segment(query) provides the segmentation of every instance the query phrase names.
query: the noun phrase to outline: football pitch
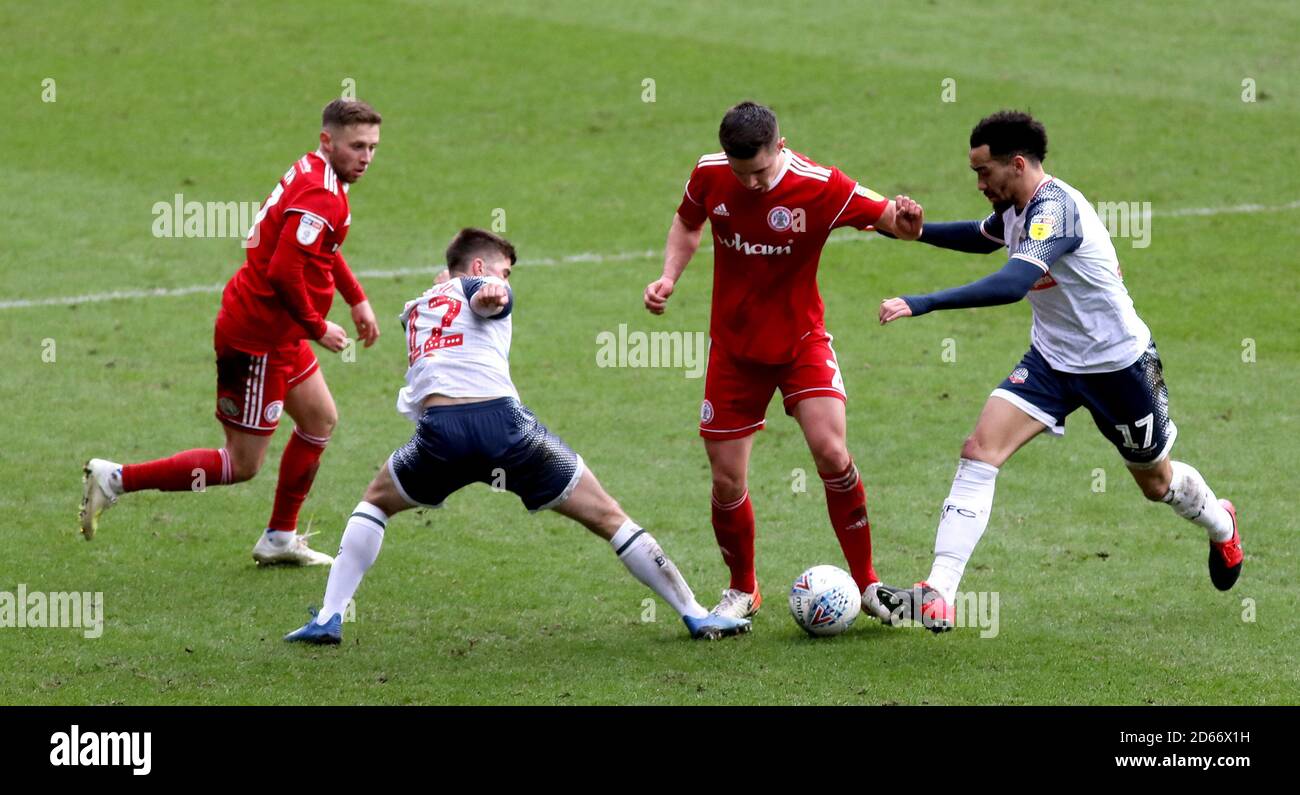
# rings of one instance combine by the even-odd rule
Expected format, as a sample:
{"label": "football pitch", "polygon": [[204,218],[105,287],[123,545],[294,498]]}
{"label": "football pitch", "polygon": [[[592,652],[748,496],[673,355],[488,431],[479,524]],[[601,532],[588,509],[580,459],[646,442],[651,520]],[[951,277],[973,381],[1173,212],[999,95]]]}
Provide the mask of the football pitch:
{"label": "football pitch", "polygon": [[[57,3],[0,6],[0,92],[7,110],[4,239],[0,252],[0,592],[101,594],[101,627],[0,626],[0,704],[1298,704],[1297,523],[1285,491],[1300,448],[1300,334],[1295,227],[1300,218],[1299,8],[1272,2],[1052,5],[983,12],[973,4],[736,3],[473,2],[337,4],[314,14],[262,4]],[[1112,231],[1128,289],[1160,348],[1179,436],[1174,451],[1238,507],[1246,556],[1241,582],[1224,594],[1208,582],[1205,531],[1146,501],[1085,412],[1072,416],[1064,439],[1037,438],[1001,470],[991,521],[961,584],[977,597],[969,626],[941,636],[866,620],[832,640],[805,637],[785,608],[788,584],[811,564],[844,564],[800,430],[773,402],[750,468],[764,606],[747,637],[692,643],[676,615],[630,577],[604,543],[556,514],[527,515],[515,496],[474,485],[438,511],[407,512],[390,522],[381,556],[362,584],[340,648],[301,648],[280,641],[322,598],[326,569],[258,569],[249,554],[270,510],[287,421],[253,482],[191,494],[128,494],[86,544],[75,527],[83,461],[93,456],[133,462],[222,443],[214,411],[212,329],[222,286],[242,261],[240,229],[186,228],[176,203],[258,205],[292,161],[315,147],[321,106],[351,91],[385,116],[374,166],[350,193],[353,223],[344,251],[379,316],[383,337],[347,358],[317,350],[341,416],[301,519],[329,553],[376,468],[412,431],[392,407],[407,364],[397,312],[429,285],[457,228],[495,225],[517,245],[512,373],[525,403],[576,449],[631,516],[653,532],[709,607],[728,580],[709,523],[710,471],[696,430],[704,382],[688,359],[636,367],[637,331],[691,347],[708,326],[711,250],[698,253],[661,318],[644,311],[641,290],[660,273],[664,237],[695,159],[716,150],[720,116],[743,98],[772,105],[790,146],[886,195],[911,194],[933,221],[981,218],[989,212],[967,164],[967,135],[977,119],[1004,106],[1034,112],[1051,136],[1045,169],[1114,211]],[[962,445],[988,395],[1027,348],[1029,306],[945,312],[882,328],[874,320],[881,299],[967,283],[1004,263],[842,229],[826,248],[818,277],[848,394],[848,442],[867,487],[877,570],[887,583],[909,585],[929,572],[936,523]],[[611,334],[631,360],[601,358]],[[330,317],[352,331],[343,300]]]}

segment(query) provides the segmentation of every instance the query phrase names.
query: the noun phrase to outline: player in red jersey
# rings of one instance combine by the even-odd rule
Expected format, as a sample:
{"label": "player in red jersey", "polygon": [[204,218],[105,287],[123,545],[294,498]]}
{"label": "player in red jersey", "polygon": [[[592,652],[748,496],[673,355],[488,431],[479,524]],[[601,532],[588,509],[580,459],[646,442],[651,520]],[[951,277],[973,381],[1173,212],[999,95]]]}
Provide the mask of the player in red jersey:
{"label": "player in red jersey", "polygon": [[283,411],[294,420],[295,428],[282,456],[273,509],[266,529],[252,550],[257,563],[330,564],[333,558],[309,548],[305,535],[296,533],[298,512],[312,484],[323,452],[337,421],[337,410],[308,340],[314,340],[333,353],[343,350],[350,340],[342,327],[326,319],[336,287],[350,306],[358,337],[369,348],[380,334],[375,316],[363,291],[339,251],[351,224],[347,188],[367,171],[379,140],[381,116],[365,102],[339,99],[328,104],[323,111],[319,149],[302,157],[286,172],[258,212],[246,243],[247,259],[225,287],[214,333],[217,370],[216,418],[224,425],[226,443],[221,449],[192,449],[163,459],[124,466],[102,459],[91,459],[85,467],[80,522],[86,540],[92,539],[101,513],[114,504],[122,493],[143,490],[186,491],[250,480],[259,470]]}
{"label": "player in red jersey", "polygon": [[922,207],[904,195],[889,201],[834,168],[826,168],[787,148],[771,109],[748,101],[729,109],[718,132],[724,152],[702,156],[692,173],[668,235],[662,276],[647,286],[643,299],[649,312],[662,314],[675,285],[699,246],[705,221],[711,222],[715,249],[709,355],[700,427],[712,472],[712,525],[732,580],[715,611],[737,617],[752,616],[762,603],[755,572],[754,515],[746,480],[754,433],[764,427],[766,408],[775,390],[781,389],[785,411],[799,423],[825,488],[829,516],[868,613],[885,620],[889,611],[874,597],[879,581],[873,567],[865,491],[846,444],[845,387],[824,321],[824,309],[815,280],[819,259],[829,233],[836,227],[877,228],[904,239],[916,239],[922,224]]}

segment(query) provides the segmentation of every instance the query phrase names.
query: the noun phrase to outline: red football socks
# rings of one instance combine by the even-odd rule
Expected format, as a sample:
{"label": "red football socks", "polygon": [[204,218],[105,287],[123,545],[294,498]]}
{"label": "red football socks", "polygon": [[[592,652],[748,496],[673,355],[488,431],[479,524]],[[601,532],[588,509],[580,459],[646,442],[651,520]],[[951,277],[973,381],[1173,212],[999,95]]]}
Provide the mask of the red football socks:
{"label": "red football socks", "polygon": [[712,523],[716,539],[731,574],[730,588],[753,594],[757,589],[755,569],[755,523],[752,505],[747,489],[741,499],[723,505],[714,497],[712,501]]}
{"label": "red football socks", "polygon": [[129,492],[151,489],[166,491],[202,491],[209,485],[224,485],[231,481],[230,459],[227,449],[194,449],[178,453],[170,457],[143,463],[122,466],[121,480],[124,491]]}
{"label": "red football socks", "polygon": [[280,531],[296,531],[299,510],[309,492],[319,467],[320,460],[329,437],[318,437],[307,434],[295,427],[281,459],[273,509],[268,525],[268,529]]}
{"label": "red football socks", "polygon": [[850,572],[860,591],[879,579],[875,573],[872,561],[870,526],[867,514],[866,495],[856,466],[851,462],[843,472],[831,474],[818,472],[824,483],[829,517],[850,568]]}

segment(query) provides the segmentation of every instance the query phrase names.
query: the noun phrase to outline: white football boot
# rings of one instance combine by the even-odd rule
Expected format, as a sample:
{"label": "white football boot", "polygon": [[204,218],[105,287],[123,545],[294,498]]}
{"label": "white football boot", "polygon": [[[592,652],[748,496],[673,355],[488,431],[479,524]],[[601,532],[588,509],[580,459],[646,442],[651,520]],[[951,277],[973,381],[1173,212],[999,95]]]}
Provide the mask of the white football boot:
{"label": "white football boot", "polygon": [[893,609],[888,605],[882,602],[880,598],[881,582],[875,582],[868,585],[862,594],[862,611],[884,623],[892,625],[894,620]]}
{"label": "white football boot", "polygon": [[286,543],[280,546],[272,542],[268,533],[264,532],[253,549],[253,559],[260,565],[274,565],[278,564],[308,566],[315,565],[332,565],[334,558],[327,554],[311,549],[307,543],[307,538],[317,533],[296,534]]}
{"label": "white football boot", "polygon": [[721,600],[711,612],[717,615],[737,619],[742,619],[754,616],[758,611],[762,601],[760,592],[756,584],[755,592],[750,593],[730,588],[723,591]]}
{"label": "white football boot", "polygon": [[115,504],[122,493],[121,487],[120,464],[102,459],[92,458],[83,467],[83,495],[80,507],[79,520],[81,531],[86,540],[91,540],[96,532],[99,516]]}

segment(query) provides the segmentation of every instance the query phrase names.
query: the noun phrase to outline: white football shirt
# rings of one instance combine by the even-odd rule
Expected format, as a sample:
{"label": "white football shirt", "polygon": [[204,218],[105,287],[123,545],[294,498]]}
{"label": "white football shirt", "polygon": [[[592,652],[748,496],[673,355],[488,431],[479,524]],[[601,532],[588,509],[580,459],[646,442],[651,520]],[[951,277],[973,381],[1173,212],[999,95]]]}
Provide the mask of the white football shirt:
{"label": "white football shirt", "polygon": [[438,394],[450,397],[519,398],[509,372],[509,355],[512,333],[513,294],[504,309],[492,317],[481,317],[471,306],[472,297],[485,284],[507,284],[498,277],[455,277],[432,288],[406,304],[399,318],[406,332],[408,351],[407,385],[398,394],[397,411],[413,421],[418,421],[423,410],[423,402],[429,395]]}
{"label": "white football shirt", "polygon": [[1116,253],[1108,232],[1096,212],[1079,191],[1052,176],[1045,176],[1023,211],[1018,213],[1014,205],[1000,213],[994,212],[980,224],[984,235],[1007,246],[1010,256],[1031,262],[1045,272],[1027,296],[1033,310],[1031,343],[1055,370],[1071,373],[1113,372],[1129,366],[1141,356],[1151,340],[1150,330],[1138,316],[1122,279]]}

